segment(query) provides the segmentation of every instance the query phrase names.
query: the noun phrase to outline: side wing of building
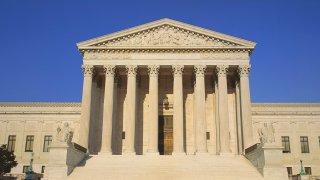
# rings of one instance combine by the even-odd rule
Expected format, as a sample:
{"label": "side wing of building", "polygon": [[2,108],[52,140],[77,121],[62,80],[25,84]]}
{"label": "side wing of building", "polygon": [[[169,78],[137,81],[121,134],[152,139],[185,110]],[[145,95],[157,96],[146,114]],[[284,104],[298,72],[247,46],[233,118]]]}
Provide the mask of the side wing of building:
{"label": "side wing of building", "polygon": [[298,174],[300,171],[300,160],[302,160],[305,171],[314,175],[320,175],[320,103],[252,103],[252,115],[254,131],[253,134],[258,138],[258,129],[263,127],[265,123],[272,123],[274,130],[275,141],[281,144],[284,148],[282,161],[287,170],[292,172],[292,174]]}
{"label": "side wing of building", "polygon": [[76,129],[80,118],[80,103],[0,103],[0,144],[7,144],[8,149],[14,152],[18,161],[18,166],[12,170],[12,173],[17,174],[21,174],[28,167],[32,151],[34,154],[34,165],[33,167],[35,172],[39,173],[43,172],[47,163],[49,154],[48,151],[48,147],[55,135],[57,126],[68,122],[72,128]]}
{"label": "side wing of building", "polygon": [[[47,164],[48,156],[47,147],[51,142],[56,132],[56,128],[66,122],[70,124],[71,127],[77,131],[79,125],[81,105],[80,103],[0,103],[0,144],[7,144],[9,149],[14,151],[19,164],[17,167],[12,170],[12,173],[23,173],[23,169],[27,167],[29,163],[31,152],[34,152],[34,171],[41,173]],[[320,104],[304,103],[297,104],[291,103],[252,103],[252,115],[254,131],[254,139],[259,139],[258,129],[263,127],[265,123],[272,123],[275,131],[275,140],[284,146],[283,157],[283,165],[292,171],[292,175],[300,172],[300,160],[303,160],[304,167],[313,174],[320,175]]]}

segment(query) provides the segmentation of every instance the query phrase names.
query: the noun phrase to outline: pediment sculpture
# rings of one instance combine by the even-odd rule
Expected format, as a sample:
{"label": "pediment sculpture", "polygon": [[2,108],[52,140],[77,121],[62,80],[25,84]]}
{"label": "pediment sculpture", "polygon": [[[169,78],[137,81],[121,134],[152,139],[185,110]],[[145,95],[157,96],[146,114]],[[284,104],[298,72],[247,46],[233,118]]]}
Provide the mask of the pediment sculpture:
{"label": "pediment sculpture", "polygon": [[113,46],[117,47],[126,46],[157,46],[155,47],[164,46],[204,46],[225,47],[229,47],[240,46],[239,44],[216,38],[188,30],[169,25],[164,25],[130,34],[103,42],[95,44],[91,46]]}

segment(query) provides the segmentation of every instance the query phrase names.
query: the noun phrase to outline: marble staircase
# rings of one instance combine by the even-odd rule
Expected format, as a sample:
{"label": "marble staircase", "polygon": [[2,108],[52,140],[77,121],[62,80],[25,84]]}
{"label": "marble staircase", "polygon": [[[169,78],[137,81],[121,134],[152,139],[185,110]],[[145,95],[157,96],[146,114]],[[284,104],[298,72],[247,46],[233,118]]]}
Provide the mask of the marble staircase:
{"label": "marble staircase", "polygon": [[131,155],[92,155],[80,163],[68,177],[67,179],[71,179],[78,180],[83,179],[98,180],[102,179],[115,180],[152,180],[191,180],[195,179],[200,180],[208,179],[212,180],[216,179],[223,180],[239,180],[243,179],[248,180],[256,180],[263,179],[262,175],[256,169],[244,156],[230,156],[232,157],[224,156],[204,155],[194,156],[166,156],[144,155],[139,155],[135,156]]}

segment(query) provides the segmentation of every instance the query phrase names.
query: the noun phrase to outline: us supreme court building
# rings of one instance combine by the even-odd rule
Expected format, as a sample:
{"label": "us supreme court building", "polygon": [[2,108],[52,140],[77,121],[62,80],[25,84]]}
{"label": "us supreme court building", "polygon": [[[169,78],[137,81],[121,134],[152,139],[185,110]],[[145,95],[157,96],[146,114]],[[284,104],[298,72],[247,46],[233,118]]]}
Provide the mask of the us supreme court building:
{"label": "us supreme court building", "polygon": [[207,179],[289,179],[300,173],[302,178],[320,177],[320,103],[251,103],[249,78],[251,69],[250,56],[253,53],[256,43],[169,19],[162,19],[150,23],[78,43],[77,46],[83,58],[83,86],[81,103],[66,102],[62,103],[0,103],[0,144],[7,144],[8,149],[15,152],[19,165],[10,172],[14,174],[24,173],[29,166],[30,152],[33,152],[33,171],[45,174],[43,178],[52,179]]}

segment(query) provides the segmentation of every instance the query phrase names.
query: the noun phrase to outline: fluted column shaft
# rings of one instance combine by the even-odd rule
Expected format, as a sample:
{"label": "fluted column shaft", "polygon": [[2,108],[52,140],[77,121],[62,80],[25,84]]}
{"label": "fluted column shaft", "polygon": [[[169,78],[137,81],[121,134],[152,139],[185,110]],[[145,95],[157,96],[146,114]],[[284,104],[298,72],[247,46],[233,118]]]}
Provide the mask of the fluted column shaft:
{"label": "fluted column shaft", "polygon": [[136,112],[136,79],[137,71],[138,67],[135,65],[129,65],[131,66],[126,66],[127,76],[128,76],[127,83],[127,115],[126,128],[125,133],[126,131],[125,143],[126,147],[125,148],[125,153],[128,154],[135,154],[135,132]]}
{"label": "fluted column shaft", "polygon": [[146,150],[150,153],[155,153],[159,154],[158,145],[158,109],[158,77],[160,65],[153,65],[148,67],[149,77],[149,131],[148,150]]}
{"label": "fluted column shaft", "polygon": [[242,129],[241,112],[240,95],[240,85],[238,80],[235,81],[236,95],[236,111],[237,127],[237,137],[238,149],[238,153],[241,154],[243,153],[243,148],[242,133]]}
{"label": "fluted column shaft", "polygon": [[111,144],[112,140],[112,123],[113,119],[114,94],[114,84],[115,66],[113,65],[106,65],[105,67],[104,65],[105,81],[105,93],[104,97],[103,114],[102,138],[101,153],[110,154],[112,154]]}
{"label": "fluted column shaft", "polygon": [[240,78],[240,90],[241,106],[241,110],[242,120],[244,148],[245,149],[253,145],[253,137],[252,126],[251,107],[250,90],[249,83],[249,79],[250,65],[243,65],[238,67],[238,71]]}
{"label": "fluted column shaft", "polygon": [[182,65],[176,65],[172,67],[174,79],[173,96],[174,96],[173,109],[174,110],[173,115],[173,154],[179,154],[184,153],[183,138],[183,74],[184,66]]}
{"label": "fluted column shaft", "polygon": [[194,69],[196,77],[195,91],[196,109],[197,107],[196,116],[196,143],[197,153],[205,153],[207,152],[206,131],[206,118],[205,113],[206,115],[205,98],[205,76],[206,66],[200,65],[198,65],[194,67]]}
{"label": "fluted column shaft", "polygon": [[227,79],[227,75],[228,67],[223,65],[218,65],[216,69],[216,71],[218,78],[218,84],[219,92],[218,90],[219,96],[219,113],[220,136],[220,154],[227,153],[231,153],[230,148],[229,129],[229,121],[228,106]]}
{"label": "fluted column shaft", "polygon": [[82,66],[83,76],[84,74],[83,89],[82,97],[81,112],[80,126],[79,137],[79,144],[85,148],[87,148],[87,152],[89,152],[88,148],[89,146],[89,139],[90,121],[91,105],[91,101],[92,81],[94,73],[94,67],[91,65],[84,65]]}

